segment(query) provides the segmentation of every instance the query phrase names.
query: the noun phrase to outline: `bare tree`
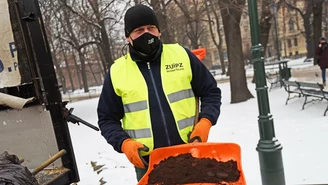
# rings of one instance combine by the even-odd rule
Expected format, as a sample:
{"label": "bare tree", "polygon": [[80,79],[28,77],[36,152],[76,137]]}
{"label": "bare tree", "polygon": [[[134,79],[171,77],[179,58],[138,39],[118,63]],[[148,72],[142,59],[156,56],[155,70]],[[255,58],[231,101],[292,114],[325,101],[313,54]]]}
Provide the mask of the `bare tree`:
{"label": "bare tree", "polygon": [[323,19],[324,17],[323,21],[324,31],[325,34],[324,34],[327,39],[328,37],[328,7],[327,9],[328,5],[328,1],[326,0],[324,0],[324,4],[323,5],[324,7],[323,10],[324,8]]}
{"label": "bare tree", "polygon": [[[209,27],[212,40],[218,51],[221,65],[222,73],[221,72],[222,75],[226,74],[226,67],[224,62],[223,45],[223,34],[221,33],[221,29],[220,16],[217,11],[219,8],[217,5],[219,4],[212,1],[214,0],[207,0],[205,4],[206,6],[207,17],[209,21]],[[217,38],[218,36],[218,42],[214,33],[214,29],[216,30]],[[214,18],[212,20],[211,16],[213,13]],[[213,28],[215,24],[216,26],[217,27]]]}
{"label": "bare tree", "polygon": [[174,38],[171,33],[171,29],[169,25],[168,13],[167,8],[168,4],[171,3],[172,0],[164,1],[166,0],[149,0],[147,1],[154,10],[159,22],[161,34],[161,40],[165,43],[173,43],[175,42]]}
{"label": "bare tree", "polygon": [[[74,42],[78,42],[78,38],[74,38],[75,36],[75,32],[74,32],[76,28],[75,22],[79,22],[75,20],[74,19],[73,15],[64,8],[62,7],[58,1],[48,1],[50,2],[53,9],[57,11],[54,15],[54,21],[56,21],[56,25],[53,29],[53,31],[56,36],[57,42],[62,50],[62,54],[65,61],[65,62],[67,73],[72,76],[73,72],[72,70],[76,71],[77,81],[78,79],[79,88],[82,89],[83,87],[83,82],[81,79],[82,74],[79,65],[78,65],[74,51],[68,43],[63,43],[64,41],[60,38],[64,38],[65,36],[70,37],[76,41]],[[68,56],[72,56],[71,59],[73,59],[75,69],[73,69],[69,66],[71,66],[69,60],[68,61]],[[75,90],[75,86],[72,78],[71,86],[73,91]]]}
{"label": "bare tree", "polygon": [[[262,0],[261,9],[261,16],[259,21],[260,29],[260,42],[263,47],[264,47],[264,53],[266,50],[269,38],[273,15],[272,15],[270,10],[269,8],[269,4],[272,3],[272,0]],[[278,8],[278,11],[282,4],[285,0],[281,0],[277,2],[277,10]]]}
{"label": "bare tree", "polygon": [[307,58],[313,58],[314,56],[313,40],[311,22],[311,17],[313,10],[312,5],[313,7],[313,0],[308,0],[304,1],[304,8],[303,10],[300,8],[296,6],[296,4],[291,3],[290,0],[286,0],[286,3],[290,9],[294,10],[300,14],[303,20],[303,23],[305,34],[307,49]]}
{"label": "bare tree", "polygon": [[236,103],[246,101],[251,98],[253,98],[253,96],[250,92],[247,86],[246,76],[244,64],[244,59],[242,49],[242,43],[240,26],[239,26],[243,9],[245,6],[245,0],[233,0],[235,1],[227,0],[220,0],[219,4],[221,11],[222,20],[223,22],[225,35],[228,53],[230,79],[231,95],[231,103]]}
{"label": "bare tree", "polygon": [[[269,39],[270,32],[272,23],[273,16],[269,8],[270,3],[274,3],[273,2],[272,0],[262,0],[261,5],[261,16],[259,21],[260,31],[260,42],[264,49],[264,54],[266,51]],[[282,4],[282,3],[286,0],[281,0],[277,2],[277,9],[278,11]],[[255,83],[255,76],[253,76],[252,83]],[[250,52],[246,54],[251,54]]]}
{"label": "bare tree", "polygon": [[[85,52],[84,47],[86,47],[89,45],[96,44],[100,44],[99,42],[92,40],[90,42],[90,36],[87,34],[90,29],[90,24],[85,25],[80,20],[81,16],[79,16],[80,14],[76,15],[76,13],[72,13],[76,16],[74,17],[69,17],[69,13],[72,12],[71,8],[67,5],[65,0],[61,0],[62,5],[66,5],[61,7],[61,9],[63,13],[63,18],[66,24],[62,26],[63,29],[66,35],[60,38],[63,41],[67,42],[69,44],[77,51],[81,68],[81,73],[83,84],[84,90],[85,92],[89,92],[88,80],[87,81],[86,71],[86,67]],[[79,4],[75,3],[75,7],[77,7],[81,6],[83,9],[84,5],[82,1],[81,3],[83,4]],[[81,14],[89,14],[88,10],[84,9],[84,12]]]}
{"label": "bare tree", "polygon": [[[64,44],[66,44],[60,41],[58,41],[60,50],[61,50],[61,54],[65,63],[67,73],[68,73],[69,78],[71,86],[71,90],[74,91],[75,91],[74,81],[73,80],[72,73],[70,71],[70,66],[67,55],[67,51],[65,49]],[[60,38],[60,36],[58,36],[56,37]]]}
{"label": "bare tree", "polygon": [[[68,4],[67,0],[60,0],[62,4],[71,12],[82,20],[88,25],[94,27],[98,34],[99,45],[102,50],[101,54],[104,56],[101,58],[105,59],[105,67],[104,71],[107,71],[113,63],[113,59],[112,54],[110,50],[111,45],[109,41],[108,33],[115,29],[114,28],[122,19],[125,11],[130,4],[130,1],[125,2],[117,0],[88,0],[88,6],[83,0],[81,6],[83,11],[75,8],[76,4],[72,3]],[[124,8],[120,7],[120,3],[124,3]],[[91,10],[87,9],[91,6]]]}
{"label": "bare tree", "polygon": [[203,20],[203,16],[206,15],[205,6],[204,0],[195,0],[191,1],[179,0],[173,0],[182,12],[186,21],[186,25],[185,23],[187,36],[188,37],[191,43],[192,48],[195,49],[199,48],[199,41],[201,37],[205,30],[206,30],[204,24],[203,26],[203,21],[208,22],[208,20]]}
{"label": "bare tree", "polygon": [[66,83],[64,74],[63,73],[61,66],[57,58],[59,51],[60,53],[58,45],[55,45],[56,39],[54,35],[52,30],[53,24],[57,24],[53,22],[52,21],[52,17],[53,17],[55,13],[54,10],[51,5],[52,4],[47,1],[40,1],[40,8],[43,13],[43,18],[45,29],[47,33],[48,39],[52,54],[52,59],[58,73],[58,79],[63,89],[63,93],[66,93],[67,91]]}
{"label": "bare tree", "polygon": [[[104,56],[105,56],[103,52],[103,48],[102,50],[101,46],[97,45],[92,45],[92,50],[94,53],[95,56],[96,54],[96,59],[99,66],[100,71],[103,77],[106,76],[107,70],[106,72],[107,66],[105,60],[106,62],[106,60]],[[92,30],[92,28],[90,28],[90,37],[94,39],[92,40],[97,40],[98,36],[97,37],[95,31]]]}
{"label": "bare tree", "polygon": [[[319,40],[322,35],[322,19],[323,1],[325,0],[311,0],[313,4],[313,20],[312,24],[313,28],[313,42],[314,40],[313,49],[314,49],[317,47]],[[317,63],[318,57],[317,55],[314,55],[314,65],[318,64]]]}

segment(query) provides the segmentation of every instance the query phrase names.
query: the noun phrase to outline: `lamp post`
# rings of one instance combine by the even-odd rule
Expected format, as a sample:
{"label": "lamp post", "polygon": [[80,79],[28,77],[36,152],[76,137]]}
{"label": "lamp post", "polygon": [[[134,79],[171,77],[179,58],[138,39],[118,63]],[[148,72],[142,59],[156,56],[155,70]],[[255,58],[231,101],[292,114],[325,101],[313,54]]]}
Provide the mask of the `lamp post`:
{"label": "lamp post", "polygon": [[248,0],[249,14],[250,23],[251,29],[252,47],[251,51],[254,68],[254,77],[255,77],[258,106],[260,115],[258,117],[258,123],[259,127],[260,137],[256,150],[258,151],[259,157],[260,168],[262,181],[262,185],[285,185],[285,180],[283,164],[282,155],[282,146],[278,140],[275,135],[274,127],[273,118],[270,112],[268,93],[268,88],[266,83],[264,63],[264,49],[260,42],[260,35],[258,19],[257,0]]}
{"label": "lamp post", "polygon": [[278,61],[280,61],[280,52],[278,36],[277,21],[277,4],[275,2],[271,2],[269,5],[270,10],[272,15],[273,15],[274,20],[275,32],[275,37],[276,35],[275,41],[277,56]]}

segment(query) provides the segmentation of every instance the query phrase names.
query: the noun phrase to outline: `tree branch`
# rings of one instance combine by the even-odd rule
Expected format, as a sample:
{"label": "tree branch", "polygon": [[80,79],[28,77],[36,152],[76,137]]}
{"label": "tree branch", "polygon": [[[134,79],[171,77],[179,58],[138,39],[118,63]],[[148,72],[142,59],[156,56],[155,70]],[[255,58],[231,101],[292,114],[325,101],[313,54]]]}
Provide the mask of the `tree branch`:
{"label": "tree branch", "polygon": [[76,49],[77,47],[72,41],[62,37],[60,37],[58,38],[66,42],[72,46],[72,47]]}
{"label": "tree branch", "polygon": [[88,20],[83,16],[81,15],[77,12],[70,6],[65,2],[62,0],[60,0],[66,8],[68,8],[71,12],[79,17],[85,22],[88,24],[93,26],[99,29],[101,29],[101,26],[99,24],[92,22]]}
{"label": "tree branch", "polygon": [[116,1],[114,0],[112,0],[112,1],[108,3],[105,7],[100,10],[101,15],[103,12],[104,11],[111,5]]}
{"label": "tree branch", "polygon": [[86,46],[94,44],[98,45],[99,44],[100,46],[100,43],[96,41],[90,41],[85,43],[84,43],[80,45],[79,45],[77,49],[80,50],[84,47],[86,47]]}
{"label": "tree branch", "polygon": [[300,9],[294,6],[287,0],[285,2],[290,9],[291,7],[291,9],[296,11],[299,12],[302,17],[305,15]]}
{"label": "tree branch", "polygon": [[173,1],[171,0],[167,1],[164,5],[165,5],[165,7],[171,2]]}

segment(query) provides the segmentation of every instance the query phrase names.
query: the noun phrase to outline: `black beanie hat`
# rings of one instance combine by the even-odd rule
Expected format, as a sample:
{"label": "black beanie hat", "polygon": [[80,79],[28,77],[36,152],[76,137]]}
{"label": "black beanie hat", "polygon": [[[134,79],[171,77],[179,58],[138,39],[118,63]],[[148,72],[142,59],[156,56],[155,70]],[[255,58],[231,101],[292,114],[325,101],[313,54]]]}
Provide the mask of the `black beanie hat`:
{"label": "black beanie hat", "polygon": [[159,31],[159,24],[156,16],[154,11],[149,7],[145,5],[139,4],[137,5],[132,7],[128,9],[126,13],[124,18],[125,30],[125,36],[128,37],[133,30],[141,26],[148,25],[155,25],[158,29]]}

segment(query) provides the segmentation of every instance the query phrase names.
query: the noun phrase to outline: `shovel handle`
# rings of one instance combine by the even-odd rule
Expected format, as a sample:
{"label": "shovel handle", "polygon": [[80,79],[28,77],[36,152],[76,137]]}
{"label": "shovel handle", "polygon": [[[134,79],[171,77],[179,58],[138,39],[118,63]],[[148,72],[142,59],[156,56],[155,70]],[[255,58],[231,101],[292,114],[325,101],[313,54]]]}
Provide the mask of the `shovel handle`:
{"label": "shovel handle", "polygon": [[66,154],[66,150],[64,149],[61,150],[53,156],[37,167],[33,170],[32,174],[35,175],[41,171],[55,161],[61,157]]}

